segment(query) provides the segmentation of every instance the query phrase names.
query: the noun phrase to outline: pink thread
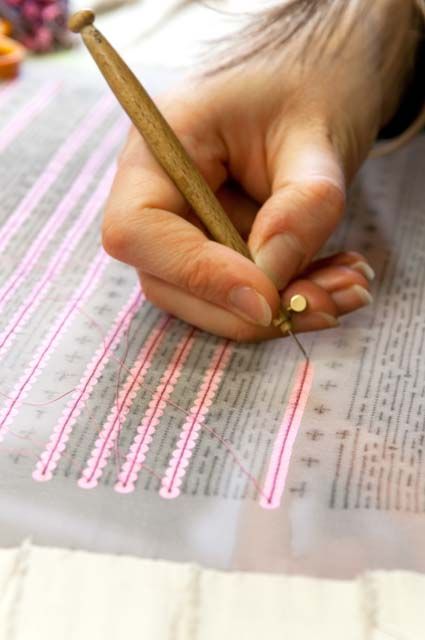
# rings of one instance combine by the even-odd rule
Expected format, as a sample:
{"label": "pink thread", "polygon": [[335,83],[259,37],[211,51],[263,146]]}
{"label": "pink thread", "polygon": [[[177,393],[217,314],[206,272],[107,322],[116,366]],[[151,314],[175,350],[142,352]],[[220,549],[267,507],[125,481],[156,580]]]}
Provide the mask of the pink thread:
{"label": "pink thread", "polygon": [[109,359],[110,352],[118,345],[125,330],[140,307],[142,296],[139,285],[137,286],[129,301],[119,313],[104,343],[96,351],[70,401],[63,412],[61,418],[54,428],[47,445],[39,460],[33,473],[33,479],[39,481],[46,481],[51,479],[54,471],[64,451],[78,417],[96,385],[101,374]]}
{"label": "pink thread", "polygon": [[33,272],[35,264],[52,238],[77,204],[79,199],[85,192],[89,184],[109,153],[118,142],[124,130],[124,123],[120,122],[113,128],[88,160],[68,191],[37,236],[31,243],[28,250],[16,269],[6,281],[0,289],[0,312],[6,303],[22,283],[27,275]]}
{"label": "pink thread", "polygon": [[0,451],[1,451],[6,454],[20,456],[18,457],[31,458],[32,456],[32,452],[30,452],[24,449],[15,449],[2,446],[0,446]]}
{"label": "pink thread", "polygon": [[42,87],[40,91],[9,121],[4,130],[0,131],[0,152],[2,152],[24,129],[51,101],[58,93],[60,87],[60,83],[49,83]]}
{"label": "pink thread", "polygon": [[[28,451],[27,449],[7,448],[0,444],[0,451],[12,454],[23,455],[29,458],[33,458],[34,455],[33,451]],[[19,439],[27,441],[37,446],[44,446],[45,442],[39,441],[34,438],[27,435],[22,435],[17,433],[12,430],[9,430],[8,435],[13,436]],[[65,451],[63,455],[64,458],[69,460],[69,468],[72,469],[75,463],[75,458],[73,458],[72,454],[69,454]],[[145,465],[142,467],[151,475],[160,481],[161,477],[152,469],[149,466]],[[88,415],[89,419],[94,421],[92,413]]]}
{"label": "pink thread", "polygon": [[[111,359],[118,363],[120,367],[121,372],[123,371],[129,375],[130,379],[132,378],[136,380],[132,373],[132,370],[127,366],[125,362],[122,358],[118,358],[111,353]],[[79,310],[99,332],[99,335],[105,339],[105,335],[101,327],[97,321],[89,314],[80,308]],[[190,415],[188,411],[173,401],[167,399],[167,404],[182,413],[186,416]],[[151,387],[144,383],[144,387],[153,393],[156,391],[155,387]]]}
{"label": "pink thread", "polygon": [[0,357],[4,355],[10,348],[18,332],[26,323],[42,301],[43,297],[52,285],[52,279],[62,271],[76,246],[87,229],[98,214],[99,208],[112,182],[115,166],[111,166],[86,204],[81,213],[67,233],[50,261],[42,278],[33,289],[31,294],[18,309],[0,335]]}
{"label": "pink thread", "polygon": [[57,151],[35,183],[3,226],[0,241],[0,254],[4,251],[11,239],[19,230],[57,178],[65,166],[91,135],[112,109],[115,104],[109,95],[102,98],[85,117],[80,124],[64,142]]}
{"label": "pink thread", "polygon": [[[50,400],[42,402],[25,402],[21,404],[32,407],[43,407],[57,402],[64,398],[73,393],[75,389],[74,388],[62,393],[54,398]],[[7,400],[13,400],[14,398],[0,391],[0,395]]]}
{"label": "pink thread", "polygon": [[260,505],[266,509],[275,509],[279,507],[284,490],[293,447],[302,419],[307,400],[311,389],[313,374],[313,366],[307,361],[299,367],[285,414],[274,444],[263,490],[260,500]]}
{"label": "pink thread", "polygon": [[118,481],[114,488],[121,493],[128,493],[133,491],[140,471],[146,458],[154,433],[166,406],[167,401],[180,377],[183,366],[193,345],[195,329],[191,329],[185,337],[183,337],[176,349],[175,353],[161,379],[160,385],[153,395],[152,399],[140,425],[137,429],[137,434],[133,441],[118,477]]}
{"label": "pink thread", "polygon": [[[21,440],[24,440],[32,444],[36,447],[43,447],[45,444],[45,442],[37,439],[27,434],[23,435],[16,432],[9,428],[8,435],[10,437],[14,437]],[[73,458],[65,453],[65,457],[69,457],[68,458],[70,462],[70,468],[74,464]],[[28,451],[28,457],[34,458],[34,451]],[[0,449],[4,449],[3,448],[0,444]],[[14,450],[12,449],[9,451],[13,452]],[[24,404],[26,403],[21,403]]]}
{"label": "pink thread", "polygon": [[[247,468],[235,452],[230,443],[213,428],[202,424],[201,429],[205,430],[213,437],[217,439],[231,456],[242,472],[254,486],[256,490],[260,495],[264,495],[262,488],[255,477]],[[193,414],[169,399],[169,394],[163,401],[170,406],[182,413],[187,417],[191,417]],[[134,380],[135,378],[130,370],[121,359],[118,359],[112,355],[112,359],[116,360],[120,364],[120,368],[126,371]],[[157,474],[144,463],[143,463],[142,467],[155,477],[161,479]],[[97,322],[87,314],[85,314],[90,321],[97,327],[102,336],[102,332]],[[151,388],[144,383],[144,388],[150,390],[153,394],[159,389]],[[132,460],[132,456],[128,456],[128,460]]]}
{"label": "pink thread", "polygon": [[[74,387],[61,393],[50,400],[39,402],[21,402],[22,406],[39,407],[43,407],[57,402],[69,395],[73,394],[78,387]],[[105,344],[106,338],[106,334],[103,333],[98,322],[95,321],[94,318],[80,308],[75,309],[83,314],[96,329],[99,333],[102,340]],[[43,300],[49,300],[55,303],[66,301],[62,298],[46,296]],[[14,398],[0,390],[0,395],[6,400],[13,400]],[[43,447],[46,442],[40,442]],[[112,359],[117,360],[111,353]],[[9,433],[14,434],[10,430]]]}
{"label": "pink thread", "polygon": [[[55,403],[65,397],[74,393],[78,389],[75,387],[62,393],[54,398],[47,401],[39,402],[20,402],[21,406],[43,407]],[[83,310],[83,308],[77,306],[76,310],[86,317],[91,324],[95,327],[98,332],[103,344],[106,346],[107,336],[103,331],[99,323],[89,314]],[[13,429],[9,429],[7,435],[31,442],[37,447],[42,448],[46,446],[45,440],[39,440],[27,434],[23,435],[13,431]],[[128,373],[131,373],[124,361],[120,358],[115,357],[111,350],[107,356],[116,361],[120,364],[120,369],[124,370]],[[158,474],[145,464],[142,466],[149,474],[153,475],[156,479],[161,480],[161,478]],[[96,430],[100,429],[100,426],[95,419],[94,415],[89,412],[87,417],[89,421],[93,422]],[[75,461],[72,456],[69,456],[65,450],[62,456],[70,461],[70,468]],[[13,400],[14,398],[5,394],[0,391],[0,395],[9,400]],[[179,410],[187,414],[188,412],[173,403],[169,403]],[[133,316],[125,330],[127,334],[135,316]],[[59,298],[46,298],[58,302]],[[138,290],[144,300],[143,294],[137,286]],[[17,450],[10,449],[12,453]],[[27,457],[35,455],[31,453]],[[146,384],[144,388],[149,388]],[[0,450],[5,450],[3,446]]]}
{"label": "pink thread", "polygon": [[177,446],[169,461],[168,467],[162,480],[162,486],[159,493],[164,498],[176,498],[180,493],[180,488],[196,443],[202,424],[205,420],[230,356],[231,350],[229,341],[225,341],[224,345],[217,348],[214,354],[211,365],[205,374],[204,379],[188,418],[183,426]]}
{"label": "pink thread", "polygon": [[[33,444],[37,447],[41,448],[45,446],[45,440],[39,440],[27,434],[22,435],[16,432],[9,428],[8,436],[12,436],[19,439],[27,441]],[[66,451],[63,453],[63,457],[69,461],[69,469],[73,468],[75,463],[75,459],[72,454],[68,454]],[[94,423],[96,429],[100,427],[96,422],[92,413],[88,413],[88,419]],[[20,406],[31,406],[31,403],[22,402]],[[27,457],[34,457],[34,452],[29,452]],[[4,448],[0,446],[0,450]],[[15,450],[11,449],[11,453]],[[54,402],[55,400],[50,401]]]}
{"label": "pink thread", "polygon": [[125,332],[125,347],[123,355],[120,359],[121,361],[117,372],[115,390],[115,403],[118,414],[118,418],[119,422],[118,427],[118,433],[114,443],[115,463],[116,468],[116,472],[118,475],[119,468],[121,463],[120,450],[120,442],[122,422],[121,419],[121,415],[119,407],[119,392],[121,384],[121,377],[122,371],[125,365],[126,357],[127,359],[130,344],[129,339],[129,333],[131,325],[130,323]]}
{"label": "pink thread", "polygon": [[100,277],[109,260],[103,249],[98,252],[84,278],[77,290],[55,322],[37,351],[12,391],[13,399],[11,402],[0,410],[0,442],[4,437],[10,424],[18,412],[18,406],[27,393],[58,342],[58,338],[63,336],[72,319],[72,316],[79,302],[89,296]]}
{"label": "pink thread", "polygon": [[261,486],[255,476],[251,473],[240,459],[229,442],[214,429],[205,425],[201,425],[201,428],[205,430],[218,440],[223,446],[226,450],[231,456],[242,472],[253,485],[259,495],[266,496]]}
{"label": "pink thread", "polygon": [[80,488],[89,489],[96,487],[106,465],[119,429],[121,415],[127,416],[134,400],[152,363],[153,357],[166,333],[166,329],[170,321],[168,316],[159,327],[153,331],[140,352],[135,363],[120,392],[118,410],[115,403],[97,439],[85,468],[78,482]]}

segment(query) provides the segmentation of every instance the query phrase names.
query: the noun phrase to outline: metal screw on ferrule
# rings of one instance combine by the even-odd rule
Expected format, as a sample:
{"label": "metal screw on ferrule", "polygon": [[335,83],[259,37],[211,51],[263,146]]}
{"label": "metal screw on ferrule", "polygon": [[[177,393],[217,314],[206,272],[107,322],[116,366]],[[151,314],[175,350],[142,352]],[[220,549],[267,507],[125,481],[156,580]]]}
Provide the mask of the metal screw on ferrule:
{"label": "metal screw on ferrule", "polygon": [[308,305],[307,300],[302,294],[296,294],[291,297],[289,304],[285,309],[283,307],[281,310],[278,317],[273,322],[274,326],[279,327],[283,333],[289,333],[292,329],[291,317],[293,313],[300,313],[306,310]]}

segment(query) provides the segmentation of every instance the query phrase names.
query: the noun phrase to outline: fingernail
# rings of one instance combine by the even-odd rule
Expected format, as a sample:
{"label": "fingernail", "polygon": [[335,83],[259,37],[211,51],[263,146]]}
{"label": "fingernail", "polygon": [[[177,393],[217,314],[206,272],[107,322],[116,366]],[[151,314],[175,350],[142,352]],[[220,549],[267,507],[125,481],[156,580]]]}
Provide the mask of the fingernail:
{"label": "fingernail", "polygon": [[372,304],[373,298],[369,292],[363,287],[359,285],[354,285],[350,287],[339,291],[336,291],[331,294],[333,299],[337,306],[344,308],[352,307],[354,308],[359,306],[366,306]]}
{"label": "fingernail", "polygon": [[371,266],[365,262],[361,261],[351,265],[351,269],[355,270],[363,274],[369,281],[373,281],[375,277],[375,273]]}
{"label": "fingernail", "polygon": [[339,326],[340,322],[339,322],[338,318],[335,317],[329,314],[322,312],[315,312],[315,316],[324,320],[325,322],[330,328],[333,327]]}
{"label": "fingernail", "polygon": [[279,234],[274,236],[263,245],[258,252],[254,253],[254,259],[257,266],[265,272],[274,283],[279,290],[283,288],[291,277],[297,272],[302,263],[304,256],[299,243],[295,237],[289,234]]}
{"label": "fingernail", "polygon": [[231,290],[228,295],[228,301],[234,311],[244,319],[255,324],[266,327],[271,325],[272,319],[272,312],[270,307],[265,298],[251,287],[236,287]]}
{"label": "fingernail", "polygon": [[352,288],[357,294],[359,298],[364,304],[364,306],[369,305],[373,303],[373,298],[369,291],[367,290],[363,287],[359,285],[354,285]]}

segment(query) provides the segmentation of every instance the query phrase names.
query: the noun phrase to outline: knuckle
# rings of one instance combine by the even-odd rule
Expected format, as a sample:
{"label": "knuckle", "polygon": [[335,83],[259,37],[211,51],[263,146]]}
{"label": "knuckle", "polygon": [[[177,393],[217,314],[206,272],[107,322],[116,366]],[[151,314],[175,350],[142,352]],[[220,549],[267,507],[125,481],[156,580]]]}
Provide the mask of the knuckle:
{"label": "knuckle", "polygon": [[106,252],[113,257],[119,260],[124,260],[128,250],[129,242],[129,233],[128,226],[122,221],[118,221],[116,222],[104,223],[102,227],[102,245]]}
{"label": "knuckle", "polygon": [[345,194],[342,188],[333,181],[323,178],[311,179],[305,183],[302,188],[303,193],[309,204],[309,208],[314,214],[314,215],[333,227],[337,224],[340,219],[345,206]]}
{"label": "knuckle", "polygon": [[211,300],[217,297],[218,280],[217,276],[219,267],[203,248],[197,250],[194,256],[187,255],[187,259],[183,268],[182,278],[184,286],[188,292],[197,297],[209,300]]}
{"label": "knuckle", "polygon": [[287,226],[291,228],[300,245],[300,250],[305,256],[303,267],[307,266],[308,262],[324,241],[333,231],[340,221],[345,205],[345,195],[343,189],[333,182],[325,178],[311,178],[301,182],[288,185],[292,205],[285,217]]}

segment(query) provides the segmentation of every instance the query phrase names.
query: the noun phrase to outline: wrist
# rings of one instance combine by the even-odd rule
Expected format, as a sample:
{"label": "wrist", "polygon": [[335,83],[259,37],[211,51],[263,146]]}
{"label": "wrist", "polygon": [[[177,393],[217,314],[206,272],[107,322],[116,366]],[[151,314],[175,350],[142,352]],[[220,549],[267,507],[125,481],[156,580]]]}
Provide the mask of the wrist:
{"label": "wrist", "polygon": [[391,123],[391,130],[399,129],[403,126],[401,122],[392,123],[394,118],[398,119],[397,115],[402,104],[403,106],[403,120],[414,118],[413,112],[418,113],[421,107],[416,103],[420,99],[418,83],[421,61],[423,65],[423,50],[424,20],[417,9],[417,0],[404,0],[402,4],[397,0],[382,0],[377,2],[377,19],[381,21],[381,28],[376,30],[380,37],[377,58],[380,69],[382,105],[381,107],[380,130],[384,130]]}
{"label": "wrist", "polygon": [[425,82],[423,76],[423,71],[425,67],[425,37],[422,37],[416,52],[413,68],[409,76],[397,109],[389,121],[384,124],[379,133],[379,139],[384,140],[393,139],[403,135],[418,119],[425,107]]}
{"label": "wrist", "polygon": [[[369,12],[362,1],[357,5],[359,13],[353,19],[357,19],[360,28],[354,30],[353,37],[358,54],[358,58],[363,64],[364,83],[358,86],[358,103],[368,104],[369,130],[366,126],[366,138],[362,139],[362,126],[356,128],[357,151],[371,146],[376,139],[392,141],[380,145],[372,151],[373,156],[388,153],[409,141],[424,126],[425,114],[425,83],[422,76],[425,63],[425,15],[420,12],[416,3],[424,0],[406,0],[402,3],[397,0],[376,0]],[[367,18],[367,25],[359,19],[360,14]],[[354,168],[358,165],[359,159],[354,155]],[[358,118],[363,122],[362,110],[360,108]],[[371,136],[367,142],[367,130]],[[360,11],[363,3],[363,15]]]}

